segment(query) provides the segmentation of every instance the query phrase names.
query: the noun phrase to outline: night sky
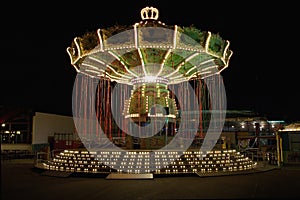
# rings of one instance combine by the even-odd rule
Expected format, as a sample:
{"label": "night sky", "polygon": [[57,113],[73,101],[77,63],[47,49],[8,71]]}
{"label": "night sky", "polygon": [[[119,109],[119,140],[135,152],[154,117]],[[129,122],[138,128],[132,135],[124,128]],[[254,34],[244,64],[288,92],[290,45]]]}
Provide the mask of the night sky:
{"label": "night sky", "polygon": [[271,3],[264,1],[197,1],[185,0],[181,2],[173,1],[143,1],[90,1],[72,2],[62,4],[44,1],[36,3],[9,3],[1,9],[7,12],[1,12],[1,61],[0,82],[1,86],[0,105],[11,105],[32,108],[38,111],[68,115],[72,115],[72,92],[76,71],[71,64],[66,49],[75,37],[81,36],[88,31],[95,31],[99,28],[106,28],[117,24],[124,25],[132,25],[140,20],[140,10],[147,6],[155,6],[159,11],[159,20],[169,25],[189,26],[193,24],[200,30],[219,33],[222,38],[230,41],[230,48],[233,52],[229,66],[222,74],[226,90],[228,109],[243,110],[252,110],[271,120],[277,120],[296,121],[300,120],[299,97],[299,56],[298,6],[292,5],[294,1],[270,1]]}

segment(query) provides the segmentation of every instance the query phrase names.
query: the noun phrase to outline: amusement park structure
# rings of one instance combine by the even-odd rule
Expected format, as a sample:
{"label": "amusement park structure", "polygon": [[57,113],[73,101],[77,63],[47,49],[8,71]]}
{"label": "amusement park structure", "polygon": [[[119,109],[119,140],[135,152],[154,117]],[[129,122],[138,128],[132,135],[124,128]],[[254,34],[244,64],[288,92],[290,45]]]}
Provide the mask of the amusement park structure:
{"label": "amusement park structure", "polygon": [[158,173],[196,173],[218,171],[229,171],[248,170],[255,167],[255,163],[235,150],[216,149],[215,145],[223,127],[226,110],[226,97],[222,80],[220,73],[228,66],[232,52],[229,48],[229,41],[222,39],[219,34],[200,30],[193,26],[185,27],[174,25],[168,25],[158,20],[159,14],[158,9],[151,7],[146,7],[141,10],[141,21],[130,26],[117,25],[92,32],[88,32],[80,37],[76,37],[67,50],[72,64],[77,72],[73,90],[73,116],[78,134],[84,145],[84,149],[66,149],[45,165],[46,169],[77,172],[95,172]]}
{"label": "amusement park structure", "polygon": [[[122,121],[118,126],[127,126],[125,120],[118,120],[118,117],[129,118],[139,124],[148,122],[151,118],[156,120],[168,118],[173,125],[170,129],[174,135],[176,128],[176,122],[180,117],[179,111],[183,111],[185,106],[189,111],[192,104],[199,104],[192,109],[200,115],[200,126],[197,132],[203,136],[203,110],[211,109],[210,96],[207,91],[209,84],[209,77],[217,75],[228,66],[232,52],[229,48],[229,41],[223,39],[217,34],[213,34],[208,31],[201,31],[193,26],[187,27],[171,26],[158,21],[158,9],[151,7],[147,7],[141,10],[142,21],[131,26],[125,26],[117,25],[112,27],[100,29],[94,32],[89,32],[81,37],[76,37],[71,46],[67,50],[71,59],[71,63],[79,74],[91,77],[98,82],[97,89],[97,96],[96,109],[99,122],[106,135],[113,137],[113,121],[110,116],[111,106],[123,116],[113,116],[116,122]],[[115,97],[119,101],[111,102],[111,91],[115,84],[119,85],[119,93]],[[196,97],[191,98],[190,91],[186,90],[187,84],[192,85]],[[80,94],[82,89],[78,83],[80,90],[75,91],[76,95]],[[220,97],[224,101],[225,96],[220,96]],[[77,101],[83,101],[84,97]]]}

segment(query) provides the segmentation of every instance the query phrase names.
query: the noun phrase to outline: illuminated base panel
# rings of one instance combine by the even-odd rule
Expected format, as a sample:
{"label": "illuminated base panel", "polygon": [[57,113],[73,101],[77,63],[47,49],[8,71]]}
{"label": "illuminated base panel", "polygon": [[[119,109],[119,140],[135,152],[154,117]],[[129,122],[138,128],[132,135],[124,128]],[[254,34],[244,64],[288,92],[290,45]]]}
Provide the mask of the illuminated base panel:
{"label": "illuminated base panel", "polygon": [[149,173],[154,174],[187,174],[194,173],[201,174],[221,172],[234,172],[254,169],[256,167],[256,163],[236,150],[218,150],[205,152],[197,151],[188,151],[182,152],[174,150],[175,151],[157,151],[153,152],[149,151],[108,151],[94,152],[83,150],[64,150],[58,154],[51,160],[39,166],[41,168],[49,170],[70,172],[91,173],[116,173],[145,174]]}

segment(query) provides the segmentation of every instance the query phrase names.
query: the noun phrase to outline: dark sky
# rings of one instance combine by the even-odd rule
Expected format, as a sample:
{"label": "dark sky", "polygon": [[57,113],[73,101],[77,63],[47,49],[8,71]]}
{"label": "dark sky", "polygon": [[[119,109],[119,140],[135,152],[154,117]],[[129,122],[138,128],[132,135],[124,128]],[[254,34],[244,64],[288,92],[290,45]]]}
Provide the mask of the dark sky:
{"label": "dark sky", "polygon": [[226,90],[228,109],[235,109],[252,110],[261,114],[271,120],[278,120],[295,121],[300,119],[299,74],[299,35],[298,26],[299,12],[294,1],[250,1],[197,1],[185,0],[180,2],[174,1],[135,1],[98,1],[64,2],[58,3],[43,1],[36,3],[9,3],[1,9],[7,12],[1,12],[1,65],[0,82],[1,86],[0,105],[14,105],[34,108],[38,111],[71,115],[72,100],[71,96],[76,73],[70,62],[66,49],[76,36],[81,36],[86,32],[108,27],[118,24],[123,25],[132,25],[140,20],[140,10],[146,6],[155,6],[160,12],[159,20],[170,25],[188,26],[194,24],[198,29],[220,34],[222,38],[230,41],[230,48],[233,52],[229,66],[222,74]]}

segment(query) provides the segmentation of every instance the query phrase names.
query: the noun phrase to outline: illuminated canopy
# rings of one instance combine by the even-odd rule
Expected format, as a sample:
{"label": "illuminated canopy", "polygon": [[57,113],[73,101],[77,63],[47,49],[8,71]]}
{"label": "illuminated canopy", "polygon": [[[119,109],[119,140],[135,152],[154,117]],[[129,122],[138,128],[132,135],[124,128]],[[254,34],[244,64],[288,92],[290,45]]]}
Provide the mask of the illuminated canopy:
{"label": "illuminated canopy", "polygon": [[142,20],[132,26],[125,26],[117,25],[112,27],[100,29],[94,32],[89,32],[81,37],[76,37],[70,47],[66,48],[72,63],[76,70],[93,77],[106,78],[121,83],[132,85],[138,82],[151,82],[162,81],[166,84],[173,84],[182,82],[193,79],[204,78],[220,72],[225,69],[228,65],[232,52],[229,48],[229,41],[222,39],[218,34],[214,34],[208,31],[201,31],[193,26],[187,27],[174,26],[166,25],[158,20],[158,9],[151,7],[146,7],[141,10],[141,16]]}

